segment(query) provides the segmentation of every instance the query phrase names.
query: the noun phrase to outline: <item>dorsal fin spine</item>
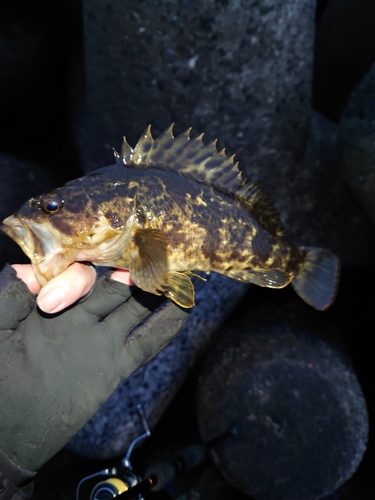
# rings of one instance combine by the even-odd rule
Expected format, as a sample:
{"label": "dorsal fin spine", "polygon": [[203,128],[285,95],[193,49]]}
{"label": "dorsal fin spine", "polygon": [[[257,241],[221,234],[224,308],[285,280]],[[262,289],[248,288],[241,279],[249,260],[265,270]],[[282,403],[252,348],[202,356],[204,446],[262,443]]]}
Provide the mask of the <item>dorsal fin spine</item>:
{"label": "dorsal fin spine", "polygon": [[126,138],[124,135],[121,150],[121,157],[122,161],[124,164],[128,164],[132,162],[133,161],[134,149],[130,147],[130,146],[127,142]]}
{"label": "dorsal fin spine", "polygon": [[133,150],[124,138],[120,155],[115,153],[116,162],[120,161],[124,164],[155,166],[159,168],[173,170],[181,174],[212,185],[230,192],[235,192],[243,182],[238,166],[234,161],[234,155],[228,159],[224,150],[217,151],[217,139],[204,146],[203,139],[204,134],[199,135],[193,139],[190,138],[190,129],[174,138],[173,131],[173,125],[170,125],[157,139],[153,139],[149,125]]}

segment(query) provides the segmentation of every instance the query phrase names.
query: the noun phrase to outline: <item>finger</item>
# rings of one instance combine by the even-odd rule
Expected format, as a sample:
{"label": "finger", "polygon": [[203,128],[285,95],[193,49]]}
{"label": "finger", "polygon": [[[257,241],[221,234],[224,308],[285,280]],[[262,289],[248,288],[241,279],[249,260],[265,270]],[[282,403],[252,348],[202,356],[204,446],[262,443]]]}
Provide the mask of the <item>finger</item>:
{"label": "finger", "polygon": [[30,292],[35,295],[39,293],[41,287],[33,271],[31,264],[15,264],[11,266],[16,270],[17,277],[21,279],[27,286]]}
{"label": "finger", "polygon": [[110,279],[111,273],[108,273],[100,278],[97,282],[91,294],[84,302],[84,306],[87,311],[100,317],[106,316],[112,311],[128,300],[132,293],[131,288],[123,282],[115,281]]}
{"label": "finger", "polygon": [[14,268],[7,264],[1,272],[0,275],[0,341],[8,337],[18,326],[20,321],[26,318],[31,311],[35,303],[35,298],[26,287],[25,283],[16,277],[16,271]]}
{"label": "finger", "polygon": [[[166,301],[157,310],[138,325],[133,328],[125,340],[124,347],[126,348],[116,354],[120,355],[118,366],[121,367],[121,376],[125,378],[156,355],[161,350],[176,336],[185,323],[189,316],[191,310],[180,308],[170,301]],[[120,362],[125,356],[127,363]]]}
{"label": "finger", "polygon": [[91,266],[75,262],[62,273],[48,282],[41,290],[37,298],[37,303],[41,310],[47,313],[57,313],[68,307],[87,294],[96,282],[96,270]]}
{"label": "finger", "polygon": [[121,282],[129,286],[133,286],[134,284],[133,280],[131,279],[129,270],[123,269],[118,269],[110,275],[110,279],[116,281]]}

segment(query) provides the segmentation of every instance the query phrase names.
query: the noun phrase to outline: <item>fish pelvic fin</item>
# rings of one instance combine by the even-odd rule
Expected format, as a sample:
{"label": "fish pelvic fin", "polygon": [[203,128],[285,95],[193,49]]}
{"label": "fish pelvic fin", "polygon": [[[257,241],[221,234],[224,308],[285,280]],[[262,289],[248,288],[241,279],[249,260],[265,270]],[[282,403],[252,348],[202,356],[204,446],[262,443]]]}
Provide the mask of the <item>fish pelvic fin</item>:
{"label": "fish pelvic fin", "polygon": [[307,303],[318,310],[326,310],[333,302],[336,295],[338,286],[340,265],[339,258],[329,251],[329,250],[311,247],[300,247],[301,250],[306,252],[305,258],[299,268],[298,272],[294,277],[291,283],[298,295]]}
{"label": "fish pelvic fin", "polygon": [[164,295],[172,300],[177,304],[182,307],[186,308],[190,308],[194,306],[194,287],[189,277],[186,273],[176,272],[169,272],[167,279],[166,284],[163,289]]}

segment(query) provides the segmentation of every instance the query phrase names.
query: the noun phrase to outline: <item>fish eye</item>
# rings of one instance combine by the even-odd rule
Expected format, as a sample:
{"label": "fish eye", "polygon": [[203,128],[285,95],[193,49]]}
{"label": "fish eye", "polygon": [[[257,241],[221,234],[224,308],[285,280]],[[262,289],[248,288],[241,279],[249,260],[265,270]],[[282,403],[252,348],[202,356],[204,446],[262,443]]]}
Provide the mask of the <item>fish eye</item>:
{"label": "fish eye", "polygon": [[40,206],[43,211],[48,214],[52,214],[57,212],[57,211],[61,209],[64,204],[64,200],[63,199],[59,193],[54,192],[47,195],[42,198],[40,202]]}

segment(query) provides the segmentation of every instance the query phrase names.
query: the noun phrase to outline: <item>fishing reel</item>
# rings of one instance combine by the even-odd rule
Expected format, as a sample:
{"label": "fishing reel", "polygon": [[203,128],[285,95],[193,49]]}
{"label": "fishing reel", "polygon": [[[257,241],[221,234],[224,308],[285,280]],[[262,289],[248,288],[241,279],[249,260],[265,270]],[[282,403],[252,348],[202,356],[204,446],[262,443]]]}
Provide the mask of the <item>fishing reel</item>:
{"label": "fishing reel", "polygon": [[[112,476],[107,479],[96,484],[92,490],[90,496],[90,500],[105,500],[119,497],[129,490],[133,490],[135,486],[139,484],[141,479],[133,470],[131,462],[131,455],[136,445],[151,435],[151,433],[142,405],[137,405],[137,411],[143,427],[144,432],[132,441],[124,457],[121,462],[121,466],[103,470],[85,477],[78,483],[76,491],[76,500],[81,500],[79,495],[82,484],[89,480],[99,476]],[[127,498],[133,498],[136,500],[143,500],[142,494],[136,494]]]}
{"label": "fishing reel", "polygon": [[125,500],[144,500],[143,494],[149,491],[159,491],[165,488],[172,480],[199,465],[205,458],[209,450],[237,433],[235,428],[231,428],[204,445],[198,443],[190,446],[184,449],[174,456],[164,461],[159,462],[150,466],[145,473],[142,478],[134,472],[130,459],[135,446],[142,441],[151,435],[149,427],[142,405],[138,405],[137,410],[144,429],[144,433],[133,440],[129,447],[125,456],[121,462],[121,466],[103,470],[85,477],[78,483],[76,491],[76,500],[82,500],[79,495],[80,489],[83,483],[95,477],[103,475],[111,477],[96,484],[92,490],[90,496],[90,500],[106,500],[115,498]]}

